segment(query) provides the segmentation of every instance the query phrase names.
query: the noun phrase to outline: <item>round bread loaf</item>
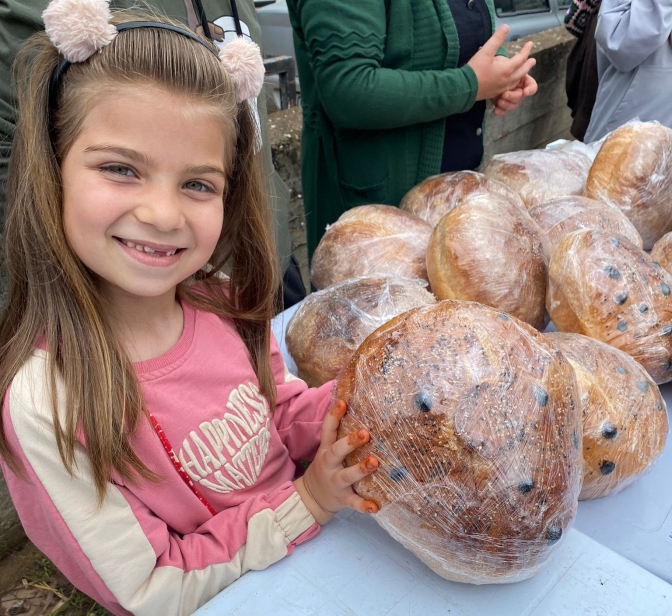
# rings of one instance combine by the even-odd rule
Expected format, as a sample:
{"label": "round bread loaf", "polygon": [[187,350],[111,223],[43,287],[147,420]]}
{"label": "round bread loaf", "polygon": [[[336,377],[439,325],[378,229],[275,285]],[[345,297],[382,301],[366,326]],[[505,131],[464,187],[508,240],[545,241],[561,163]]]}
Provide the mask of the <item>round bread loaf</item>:
{"label": "round bread loaf", "polygon": [[581,229],[602,229],[610,233],[624,237],[642,249],[642,241],[636,229],[625,215],[617,208],[599,201],[579,196],[568,196],[554,199],[532,206],[529,210],[529,214],[538,226],[547,261],[549,261],[555,247],[560,240],[571,232]]}
{"label": "round bread loaf", "polygon": [[557,197],[584,194],[586,181],[591,164],[590,158],[581,153],[542,149],[514,152],[495,156],[478,169],[487,176],[504,183],[519,194],[528,208],[534,205]]}
{"label": "round bread loaf", "polygon": [[503,183],[491,179],[480,173],[472,171],[458,171],[431,176],[410,190],[401,201],[400,208],[415,214],[428,222],[433,226],[437,225],[441,218],[447,214],[457,205],[470,196],[476,194],[498,194],[507,198],[517,205],[524,209],[525,207],[519,195]]}
{"label": "round bread loaf", "polygon": [[335,224],[329,226],[314,252],[311,265],[311,280],[316,289],[322,289],[349,278],[378,274],[427,280],[425,259],[427,245],[432,228],[427,222],[412,214],[387,205],[366,205],[352,208],[343,214]]}
{"label": "round bread loaf", "polygon": [[629,354],[642,364],[657,384],[672,380],[672,276],[655,263],[648,254],[625,239],[599,230],[584,230],[572,233],[559,242],[550,262],[547,298],[547,309],[554,324],[560,331],[578,333],[603,341]]}
{"label": "round bread loaf", "polygon": [[643,367],[628,355],[602,342],[578,334],[564,333],[549,333],[547,335],[555,347],[561,351],[574,367],[579,391],[582,415],[584,472],[580,499],[592,499],[616,493],[629,485],[659,457],[665,445],[669,428],[665,402],[658,388]]}
{"label": "round bread loaf", "polygon": [[672,274],[672,232],[665,235],[658,240],[651,251],[651,256],[653,260],[661,265],[667,272]]}
{"label": "round bread loaf", "polygon": [[513,582],[530,577],[539,570],[574,518],[581,481],[581,427],[575,377],[570,364],[542,335],[528,325],[479,303],[447,300],[401,314],[368,336],[339,377],[334,395],[349,405],[338,433],[340,437],[362,428],[369,429],[371,441],[345,458],[350,466],[372,454],[379,460],[379,469],[353,486],[357,493],[382,507],[374,517],[379,524],[443,578],[476,584]]}
{"label": "round bread loaf", "polygon": [[547,273],[542,246],[535,224],[526,211],[521,209],[506,198],[496,194],[477,194],[467,198],[442,219],[433,231],[427,250],[427,269],[433,293],[440,299],[455,299],[476,301],[513,315],[539,329],[543,329]]}
{"label": "round bread loaf", "polygon": [[286,335],[287,347],[298,368],[299,375],[310,387],[317,387],[334,378],[347,363],[363,340],[378,327],[404,311],[437,302],[434,296],[426,290],[426,282],[418,279],[406,279],[377,276],[350,279],[309,295],[303,302],[288,324]]}
{"label": "round bread loaf", "polygon": [[586,187],[586,196],[612,204],[620,208],[638,230],[646,250],[650,250],[657,240],[672,229],[672,130],[655,122],[631,122],[613,131],[601,147],[591,168]]}

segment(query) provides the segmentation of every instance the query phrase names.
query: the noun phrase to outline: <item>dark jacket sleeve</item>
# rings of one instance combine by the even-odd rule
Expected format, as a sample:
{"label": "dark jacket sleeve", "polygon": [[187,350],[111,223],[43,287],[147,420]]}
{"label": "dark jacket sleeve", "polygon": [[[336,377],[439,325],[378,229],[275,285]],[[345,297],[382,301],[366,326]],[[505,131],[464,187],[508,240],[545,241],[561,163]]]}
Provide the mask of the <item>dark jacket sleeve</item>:
{"label": "dark jacket sleeve", "polygon": [[311,66],[322,105],[333,124],[341,128],[364,129],[391,129],[435,120],[470,109],[474,104],[478,88],[477,77],[469,65],[458,69],[410,71],[383,67],[386,26],[385,3],[378,0],[302,0],[297,3],[295,17],[298,21],[311,59]]}

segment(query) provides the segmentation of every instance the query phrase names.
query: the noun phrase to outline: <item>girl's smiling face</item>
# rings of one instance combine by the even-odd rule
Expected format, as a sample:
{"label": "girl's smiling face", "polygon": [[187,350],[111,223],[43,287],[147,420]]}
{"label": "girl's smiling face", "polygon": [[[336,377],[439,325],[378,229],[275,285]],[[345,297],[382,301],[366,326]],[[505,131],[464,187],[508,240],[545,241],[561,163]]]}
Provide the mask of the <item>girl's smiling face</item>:
{"label": "girl's smiling face", "polygon": [[148,86],[118,88],[114,95],[99,99],[88,112],[80,133],[65,156],[62,165],[64,227],[68,241],[82,262],[99,277],[103,294],[113,300],[119,294],[141,298],[175,297],[175,286],[204,266],[215,249],[223,225],[223,199],[226,185],[225,148],[233,146],[226,141],[221,122],[210,108],[191,99]]}

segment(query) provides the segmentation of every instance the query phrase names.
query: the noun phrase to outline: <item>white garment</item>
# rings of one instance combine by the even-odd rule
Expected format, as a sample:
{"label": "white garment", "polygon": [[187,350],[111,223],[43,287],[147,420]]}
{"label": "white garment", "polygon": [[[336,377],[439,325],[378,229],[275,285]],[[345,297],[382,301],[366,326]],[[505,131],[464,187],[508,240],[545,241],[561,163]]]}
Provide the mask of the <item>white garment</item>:
{"label": "white garment", "polygon": [[636,117],[643,121],[657,121],[672,128],[672,48],[670,41],[672,30],[672,0],[602,0],[596,32],[599,85],[596,101],[585,138],[586,142],[596,141],[615,129]]}

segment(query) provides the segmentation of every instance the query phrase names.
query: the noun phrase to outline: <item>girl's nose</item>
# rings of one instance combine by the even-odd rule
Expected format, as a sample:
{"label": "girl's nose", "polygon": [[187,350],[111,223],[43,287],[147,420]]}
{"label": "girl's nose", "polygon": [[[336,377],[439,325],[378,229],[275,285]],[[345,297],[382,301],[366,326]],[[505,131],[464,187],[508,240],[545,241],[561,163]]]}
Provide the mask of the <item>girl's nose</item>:
{"label": "girl's nose", "polygon": [[162,232],[169,232],[181,228],[185,221],[182,205],[181,195],[179,191],[170,187],[157,186],[147,192],[144,196],[142,203],[136,210],[136,216],[140,222],[154,226],[158,230]]}

